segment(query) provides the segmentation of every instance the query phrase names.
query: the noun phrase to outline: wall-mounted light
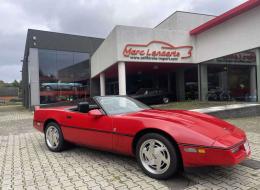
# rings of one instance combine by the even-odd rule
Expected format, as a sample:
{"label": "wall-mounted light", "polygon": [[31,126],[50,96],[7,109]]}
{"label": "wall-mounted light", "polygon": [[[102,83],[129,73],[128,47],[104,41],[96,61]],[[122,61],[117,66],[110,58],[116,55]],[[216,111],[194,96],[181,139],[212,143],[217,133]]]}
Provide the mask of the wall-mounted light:
{"label": "wall-mounted light", "polygon": [[38,44],[36,43],[37,37],[35,36],[32,37],[33,41],[33,45],[36,46]]}

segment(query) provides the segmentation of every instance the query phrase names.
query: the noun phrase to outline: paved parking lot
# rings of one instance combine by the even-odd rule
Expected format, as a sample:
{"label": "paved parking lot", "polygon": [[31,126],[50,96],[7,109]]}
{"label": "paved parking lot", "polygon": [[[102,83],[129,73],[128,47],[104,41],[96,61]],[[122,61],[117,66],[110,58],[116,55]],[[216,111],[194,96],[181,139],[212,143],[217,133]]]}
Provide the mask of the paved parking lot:
{"label": "paved parking lot", "polygon": [[168,180],[162,181],[152,179],[143,174],[137,165],[135,159],[104,152],[89,149],[81,147],[75,147],[61,153],[53,153],[48,151],[44,143],[43,135],[32,128],[32,113],[16,107],[10,108],[0,108],[0,189],[101,189],[187,189],[191,190],[200,189],[260,189],[260,167],[259,163],[260,159],[260,117],[237,119],[229,119],[228,121],[233,123],[246,130],[252,150],[251,162],[246,162],[236,166],[227,168],[219,167],[196,168],[185,170],[185,172]]}

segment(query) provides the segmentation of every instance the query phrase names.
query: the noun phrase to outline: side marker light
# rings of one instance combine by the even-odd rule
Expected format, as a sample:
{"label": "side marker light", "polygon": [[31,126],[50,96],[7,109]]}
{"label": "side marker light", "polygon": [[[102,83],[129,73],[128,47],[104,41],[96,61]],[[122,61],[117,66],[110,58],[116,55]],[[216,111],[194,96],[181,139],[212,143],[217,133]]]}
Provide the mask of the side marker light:
{"label": "side marker light", "polygon": [[203,148],[199,148],[198,147],[197,152],[201,154],[205,154],[206,152],[207,151]]}
{"label": "side marker light", "polygon": [[207,151],[203,148],[184,148],[185,153],[186,152],[195,153],[205,154],[206,152]]}

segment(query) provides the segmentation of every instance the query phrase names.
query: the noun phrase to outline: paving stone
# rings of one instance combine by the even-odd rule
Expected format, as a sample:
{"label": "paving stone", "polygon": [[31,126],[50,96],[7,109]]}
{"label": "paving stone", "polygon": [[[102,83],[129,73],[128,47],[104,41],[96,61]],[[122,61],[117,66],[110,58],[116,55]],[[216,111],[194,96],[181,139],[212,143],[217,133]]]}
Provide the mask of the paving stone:
{"label": "paving stone", "polygon": [[[143,173],[134,159],[104,152],[81,147],[77,147],[60,153],[55,153],[51,152],[46,148],[43,135],[32,128],[32,116],[31,112],[23,111],[15,111],[7,114],[0,112],[0,190],[13,189],[103,189],[161,189],[174,189],[175,186],[174,179],[170,179],[171,183],[163,183],[161,181],[150,178]],[[232,167],[209,167],[206,169],[200,169],[189,170],[184,172],[184,178],[191,182],[187,184],[185,189],[192,190],[201,190],[210,189],[214,190],[227,189],[249,189],[251,190],[260,189],[260,169],[255,169],[241,165],[237,165]],[[260,161],[260,129],[258,126],[260,122],[260,117],[228,120],[246,130],[252,153],[251,158]]]}

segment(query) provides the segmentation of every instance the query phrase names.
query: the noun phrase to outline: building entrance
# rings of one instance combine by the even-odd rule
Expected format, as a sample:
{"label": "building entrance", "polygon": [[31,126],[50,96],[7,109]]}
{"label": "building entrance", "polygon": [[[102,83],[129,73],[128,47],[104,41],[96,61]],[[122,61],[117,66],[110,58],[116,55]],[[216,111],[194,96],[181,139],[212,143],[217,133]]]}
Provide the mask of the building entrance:
{"label": "building entrance", "polygon": [[[169,97],[170,101],[174,101],[191,100],[198,99],[198,70],[197,65],[193,64],[189,64],[157,63],[145,63],[135,62],[137,63],[128,62],[126,65],[126,95],[140,95],[140,92],[154,93]],[[106,79],[106,95],[119,95],[118,84],[118,79],[117,75],[118,71],[116,66],[114,66],[105,71]]]}

